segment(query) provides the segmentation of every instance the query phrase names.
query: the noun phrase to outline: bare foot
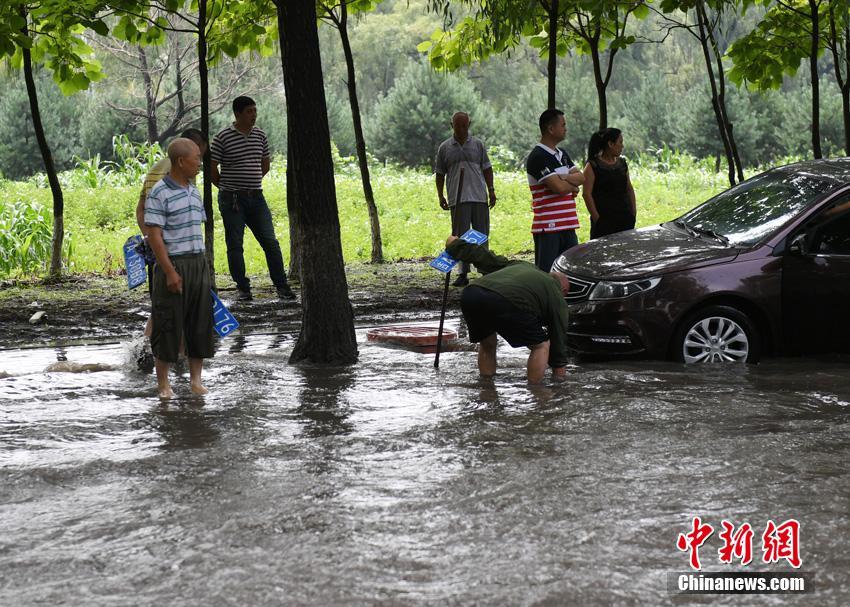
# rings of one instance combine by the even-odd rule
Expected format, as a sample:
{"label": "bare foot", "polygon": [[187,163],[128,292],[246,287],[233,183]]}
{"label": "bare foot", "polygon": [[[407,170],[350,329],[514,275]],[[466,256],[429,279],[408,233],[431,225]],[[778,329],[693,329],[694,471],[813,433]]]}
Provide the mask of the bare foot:
{"label": "bare foot", "polygon": [[192,393],[199,395],[207,394],[208,393],[208,389],[203,386],[204,385],[198,384],[193,384],[192,383],[191,388]]}
{"label": "bare foot", "polygon": [[162,399],[170,399],[174,397],[174,393],[170,387],[167,387],[163,389],[160,389],[159,393],[159,397]]}

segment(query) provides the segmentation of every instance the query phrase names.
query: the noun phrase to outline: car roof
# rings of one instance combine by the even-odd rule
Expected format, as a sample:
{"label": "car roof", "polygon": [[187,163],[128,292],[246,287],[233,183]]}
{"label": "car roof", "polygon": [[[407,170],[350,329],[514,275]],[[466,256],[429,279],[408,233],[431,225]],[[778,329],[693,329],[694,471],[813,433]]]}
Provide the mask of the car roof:
{"label": "car roof", "polygon": [[832,190],[843,186],[850,185],[850,157],[826,159],[811,160],[794,163],[775,168],[770,172],[779,172],[789,174],[799,174],[803,173],[808,174],[811,178],[832,184]]}

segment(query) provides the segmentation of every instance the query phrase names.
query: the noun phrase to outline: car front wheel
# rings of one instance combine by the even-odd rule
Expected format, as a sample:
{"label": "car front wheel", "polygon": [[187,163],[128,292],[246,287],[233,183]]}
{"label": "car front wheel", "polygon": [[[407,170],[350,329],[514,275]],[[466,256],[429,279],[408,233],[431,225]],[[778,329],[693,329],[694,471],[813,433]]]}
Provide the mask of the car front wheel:
{"label": "car front wheel", "polygon": [[704,308],[689,316],[682,324],[676,334],[674,345],[674,355],[679,361],[688,363],[730,362],[753,363],[758,361],[760,354],[760,339],[752,321],[744,314],[735,308],[717,305]]}

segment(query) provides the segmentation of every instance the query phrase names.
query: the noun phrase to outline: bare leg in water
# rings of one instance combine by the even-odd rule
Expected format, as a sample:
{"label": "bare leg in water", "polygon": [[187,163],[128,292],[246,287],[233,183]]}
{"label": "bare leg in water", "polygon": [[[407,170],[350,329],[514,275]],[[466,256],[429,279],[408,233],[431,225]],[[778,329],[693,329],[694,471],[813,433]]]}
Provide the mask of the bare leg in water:
{"label": "bare leg in water", "polygon": [[481,341],[479,345],[478,356],[478,365],[480,374],[484,377],[491,377],[496,374],[497,366],[496,356],[497,340],[497,333],[493,334]]}

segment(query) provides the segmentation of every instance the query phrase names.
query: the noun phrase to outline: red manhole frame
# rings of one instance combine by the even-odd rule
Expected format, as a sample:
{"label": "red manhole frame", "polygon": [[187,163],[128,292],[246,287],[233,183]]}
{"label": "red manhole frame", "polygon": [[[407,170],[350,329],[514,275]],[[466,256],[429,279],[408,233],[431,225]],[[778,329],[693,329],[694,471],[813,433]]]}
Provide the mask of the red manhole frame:
{"label": "red manhole frame", "polygon": [[[404,325],[391,325],[367,330],[367,339],[371,341],[384,342],[417,347],[428,346],[436,346],[439,328],[434,326]],[[456,331],[444,327],[442,337],[442,345],[456,340],[458,336]]]}

